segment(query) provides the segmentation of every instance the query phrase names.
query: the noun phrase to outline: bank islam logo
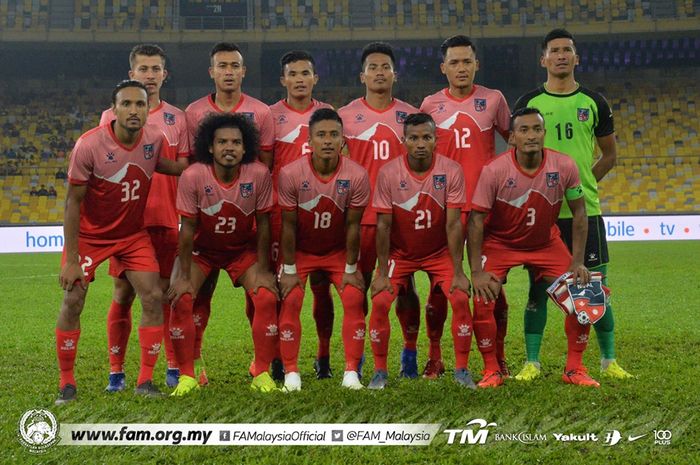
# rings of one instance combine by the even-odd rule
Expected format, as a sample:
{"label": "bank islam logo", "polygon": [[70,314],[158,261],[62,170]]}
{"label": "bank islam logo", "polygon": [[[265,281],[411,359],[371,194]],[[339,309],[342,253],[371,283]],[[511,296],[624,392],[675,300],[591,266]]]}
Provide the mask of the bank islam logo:
{"label": "bank islam logo", "polygon": [[[485,444],[489,434],[489,428],[498,426],[496,422],[488,422],[483,419],[474,419],[469,422],[466,429],[447,429],[442,432],[448,435],[447,444],[454,444],[456,440],[460,444],[468,444],[472,445],[479,444]],[[475,432],[475,427],[478,428]]]}
{"label": "bank islam logo", "polygon": [[58,424],[56,419],[50,411],[43,409],[33,409],[24,413],[19,422],[18,429],[18,435],[20,443],[32,453],[43,453],[59,441],[58,434]]}

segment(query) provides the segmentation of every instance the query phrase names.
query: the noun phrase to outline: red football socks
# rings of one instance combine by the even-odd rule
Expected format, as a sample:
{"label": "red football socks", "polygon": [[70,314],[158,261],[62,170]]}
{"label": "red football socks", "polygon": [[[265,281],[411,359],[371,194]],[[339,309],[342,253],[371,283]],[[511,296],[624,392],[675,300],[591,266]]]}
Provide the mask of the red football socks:
{"label": "red football socks", "polygon": [[369,323],[370,331],[370,340],[374,358],[375,370],[382,370],[387,371],[387,362],[390,334],[390,325],[388,315],[395,296],[387,291],[382,291],[372,298],[372,306]]}
{"label": "red football socks", "polygon": [[111,373],[124,372],[123,366],[132,326],[131,308],[131,304],[126,305],[112,301],[107,316],[107,329],[110,369]]}
{"label": "red football socks", "polygon": [[565,320],[565,330],[567,337],[567,347],[568,345],[567,359],[565,371],[569,371],[574,370],[582,366],[582,356],[587,346],[590,329],[590,325],[582,325],[578,322],[575,314],[569,314]]}
{"label": "red football socks", "polygon": [[56,349],[60,374],[59,388],[61,389],[67,384],[77,385],[74,377],[74,367],[77,350],[78,341],[80,336],[80,329],[64,331],[57,328],[55,331],[56,337]]}
{"label": "red football socks", "polygon": [[342,332],[345,355],[345,371],[357,371],[364,351],[364,344],[366,327],[363,306],[365,300],[365,296],[363,292],[353,286],[347,285],[340,295],[343,306],[343,319]]}
{"label": "red football socks", "polygon": [[451,329],[453,338],[455,357],[455,369],[467,369],[471,345],[473,328],[472,316],[470,312],[469,301],[469,296],[464,292],[457,289],[450,293],[448,284],[443,283],[442,290],[446,294],[452,308],[452,318]]}
{"label": "red football socks", "polygon": [[426,307],[426,312],[425,317],[427,334],[429,339],[429,349],[428,356],[430,360],[441,360],[441,340],[443,333],[444,325],[447,318],[448,309],[447,307],[448,303],[447,298],[443,292],[434,290],[430,293]]}
{"label": "red football socks", "polygon": [[254,377],[268,370],[271,362],[275,355],[276,349],[280,346],[277,342],[278,336],[277,297],[268,289],[260,287],[255,295],[252,290],[247,293],[250,297],[253,303],[255,310],[252,325],[252,331],[255,355],[254,363],[251,369],[251,373]]}
{"label": "red football socks", "polygon": [[212,296],[199,294],[194,300],[193,309],[193,317],[195,328],[194,351],[194,359],[198,359],[201,358],[201,350],[203,338],[203,335],[207,327],[211,311],[211,304]]}
{"label": "red football socks", "polygon": [[333,329],[334,315],[333,300],[330,291],[330,282],[325,282],[318,284],[314,284],[310,286],[312,292],[314,297],[312,309],[317,331],[318,339],[318,345],[317,358],[326,357],[330,356],[330,341]]}
{"label": "red football socks", "polygon": [[279,344],[281,356],[284,366],[286,372],[298,372],[298,357],[302,331],[300,317],[304,296],[304,291],[299,287],[295,287],[286,297],[282,302],[281,311],[279,317]]}
{"label": "red football socks", "polygon": [[181,375],[195,377],[194,369],[195,339],[195,325],[193,317],[193,309],[192,296],[189,294],[184,294],[180,298],[176,306],[170,314],[169,333],[178,367]]}

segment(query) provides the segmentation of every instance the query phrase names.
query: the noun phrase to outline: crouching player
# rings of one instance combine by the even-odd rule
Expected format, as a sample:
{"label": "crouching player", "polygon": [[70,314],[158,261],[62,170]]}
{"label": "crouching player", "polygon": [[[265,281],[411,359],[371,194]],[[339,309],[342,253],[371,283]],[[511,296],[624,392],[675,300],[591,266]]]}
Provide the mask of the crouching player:
{"label": "crouching player", "polygon": [[[545,132],[544,120],[538,109],[524,108],[515,111],[511,117],[509,142],[514,148],[496,158],[483,169],[474,194],[468,228],[468,245],[474,293],[474,327],[479,349],[484,359],[485,369],[479,387],[497,387],[503,383],[495,349],[496,327],[493,311],[501,286],[511,268],[524,265],[537,275],[550,282],[570,270],[574,279],[583,284],[588,283],[591,275],[583,264],[585,242],[587,235],[587,220],[583,194],[576,164],[566,155],[543,148]],[[587,345],[590,326],[578,323],[576,314],[566,316],[565,327],[568,343],[568,355],[563,380],[571,384],[599,387],[598,383],[589,376],[582,362],[582,355]],[[573,213],[573,258],[563,242],[556,222],[564,197]]]}
{"label": "crouching player", "polygon": [[404,125],[404,143],[408,153],[389,162],[379,171],[373,203],[378,212],[377,239],[378,271],[371,285],[372,305],[370,321],[370,337],[376,370],[368,387],[372,389],[383,389],[387,383],[387,359],[390,331],[388,314],[400,286],[406,286],[411,274],[422,269],[430,275],[431,289],[440,286],[452,306],[453,316],[451,325],[456,360],[454,376],[456,381],[465,387],[476,388],[467,367],[472,333],[472,320],[469,308],[469,282],[462,268],[463,235],[460,217],[465,201],[464,177],[459,164],[439,154],[434,154],[436,126],[432,118],[423,112],[407,116]]}
{"label": "crouching player", "polygon": [[283,300],[280,317],[280,348],[285,370],[285,391],[296,391],[302,387],[297,365],[301,334],[300,314],[303,302],[305,282],[310,272],[325,271],[338,290],[344,309],[342,334],[345,352],[345,370],[342,386],[352,389],[362,389],[357,370],[364,350],[365,323],[363,307],[364,299],[364,280],[357,267],[360,239],[360,221],[370,196],[368,173],[359,164],[341,155],[343,140],[343,127],[341,119],[333,109],[318,109],[309,119],[309,141],[312,152],[281,169],[279,187],[279,201],[282,212],[281,248],[283,263],[279,280]]}
{"label": "crouching player", "polygon": [[182,174],[178,188],[177,207],[182,219],[179,241],[180,270],[167,294],[174,306],[170,323],[170,335],[180,371],[179,383],[172,395],[182,396],[199,387],[194,370],[195,328],[193,317],[193,299],[210,273],[215,270],[226,270],[234,284],[239,282],[255,304],[255,313],[252,325],[255,358],[250,370],[254,378],[251,387],[264,392],[274,391],[277,387],[267,371],[274,354],[277,336],[277,291],[274,276],[269,271],[269,248],[270,234],[268,213],[272,206],[272,183],[268,170],[262,163],[256,162],[259,144],[258,134],[254,124],[241,114],[215,114],[208,117],[200,124],[194,143],[195,162]]}

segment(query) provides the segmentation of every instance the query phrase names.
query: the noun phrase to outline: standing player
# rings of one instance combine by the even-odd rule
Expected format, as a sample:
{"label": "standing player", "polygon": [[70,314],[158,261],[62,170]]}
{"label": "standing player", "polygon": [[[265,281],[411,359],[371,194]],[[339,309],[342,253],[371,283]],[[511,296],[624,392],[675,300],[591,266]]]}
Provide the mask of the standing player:
{"label": "standing player", "polygon": [[[484,167],[474,194],[468,229],[468,249],[474,289],[474,328],[478,346],[484,359],[484,376],[477,386],[484,388],[500,386],[503,382],[493,344],[496,334],[496,324],[493,313],[496,299],[509,270],[514,267],[524,265],[546,282],[552,282],[567,271],[573,272],[573,279],[584,285],[590,280],[590,273],[583,263],[584,244],[587,231],[586,211],[581,184],[575,163],[566,155],[544,148],[545,123],[538,109],[522,108],[514,112],[511,118],[511,132],[509,143],[515,147]],[[588,375],[582,359],[587,344],[590,325],[580,325],[575,314],[566,316],[565,326],[568,342],[567,361],[562,380],[571,384],[599,387],[598,383]],[[573,215],[573,258],[561,239],[556,220],[565,197]]]}
{"label": "standing player", "polygon": [[[259,159],[269,167],[272,167],[272,153],[274,138],[274,128],[271,113],[266,104],[242,92],[242,85],[246,69],[240,48],[234,43],[221,42],[214,45],[210,53],[210,61],[209,74],[214,83],[215,92],[199,99],[189,105],[186,109],[190,146],[193,147],[194,137],[203,118],[212,113],[240,113],[250,119],[257,127],[260,141]],[[211,298],[218,279],[218,271],[214,271],[207,282],[200,291],[194,303],[194,311],[196,324],[197,340],[195,351],[197,370],[201,378],[203,371],[200,351],[203,334],[206,328],[211,308]],[[252,323],[253,306],[246,293],[246,311]],[[201,384],[206,384],[206,374],[200,380]],[[281,378],[284,374],[280,374],[276,377]]]}
{"label": "standing player", "polygon": [[[405,154],[405,149],[401,141],[403,136],[403,123],[408,115],[418,112],[416,108],[393,97],[392,92],[394,83],[396,79],[394,51],[389,44],[378,42],[367,44],[362,51],[360,80],[366,87],[366,97],[357,98],[337,111],[344,122],[343,128],[349,156],[368,171],[371,189],[375,188],[379,170],[391,160]],[[418,377],[416,345],[420,320],[419,302],[412,277],[407,285],[402,291],[398,298],[396,309],[403,331],[404,343],[401,359],[401,375],[410,378]],[[377,262],[376,245],[376,231],[377,217],[375,209],[371,206],[366,209],[362,219],[361,236],[361,252],[359,265],[366,283],[370,282]]]}
{"label": "standing player", "polygon": [[[547,69],[547,82],[540,87],[520,97],[514,108],[536,107],[544,113],[546,126],[545,146],[571,156],[578,166],[584,192],[589,225],[585,251],[585,265],[591,270],[607,275],[608,252],[604,222],[601,213],[597,183],[614,167],[616,159],[616,145],[613,119],[611,109],[603,96],[580,85],[574,78],[574,69],[579,61],[573,36],[565,29],[554,29],[546,35],[542,43],[541,66]],[[530,297],[525,313],[525,335],[527,354],[527,363],[515,379],[530,381],[540,375],[539,353],[542,336],[546,322],[547,301],[546,284],[534,282],[531,275]],[[601,371],[604,376],[620,379],[632,378],[616,361],[615,356],[613,312],[609,301],[604,316],[594,325],[601,354]],[[571,251],[572,245],[572,213],[565,205],[561,211],[558,223],[564,241]],[[596,159],[596,144],[600,147],[601,156]]]}
{"label": "standing player", "polygon": [[[142,44],[134,47],[129,54],[129,77],[143,83],[147,87],[149,108],[148,123],[159,127],[169,140],[169,150],[161,155],[171,159],[186,160],[189,155],[189,148],[186,119],[183,111],[160,99],[160,90],[167,76],[165,52],[158,45]],[[159,264],[162,291],[167,291],[170,275],[177,252],[178,218],[175,208],[177,178],[156,173],[153,177],[144,215],[144,223],[153,244]],[[131,331],[131,308],[135,295],[134,289],[117,266],[118,260],[110,259],[110,274],[114,280],[113,298],[107,317],[108,341],[110,364],[109,384],[105,390],[112,392],[124,390],[126,384],[123,366],[128,342]],[[170,387],[175,387],[179,375],[170,339],[166,332],[171,308],[168,302],[162,304],[164,319],[164,339],[167,361],[166,384]],[[100,125],[106,124],[114,120],[115,114],[110,108],[102,113]]]}
{"label": "standing player", "polygon": [[[467,199],[462,216],[463,230],[466,236],[466,221],[473,193],[483,166],[495,156],[495,134],[507,139],[510,111],[502,92],[474,84],[474,79],[479,67],[475,46],[469,38],[463,35],[456,35],[445,40],[440,47],[443,61],[439,67],[448,80],[448,87],[424,99],[420,110],[431,115],[437,123],[437,152],[459,163],[464,171]],[[426,308],[426,325],[430,343],[429,359],[423,372],[424,378],[435,379],[445,371],[442,360],[440,342],[447,313],[447,301],[437,288],[432,292]],[[507,302],[502,291],[496,305],[496,320],[498,325],[497,346],[497,356],[502,370],[507,376],[508,370],[505,360],[504,341],[507,330]]]}
{"label": "standing player", "polygon": [[[285,166],[300,158],[304,157],[310,153],[308,123],[311,116],[317,109],[333,107],[312,98],[312,91],[318,80],[313,57],[305,51],[289,51],[280,59],[281,71],[280,83],[287,89],[287,96],[270,107],[275,129],[275,138],[273,152],[273,168],[272,175],[276,198],[280,170]],[[331,377],[330,360],[330,343],[334,319],[333,302],[330,292],[330,281],[323,273],[313,272],[310,275],[310,286],[314,296],[313,311],[319,341],[317,355],[314,365],[318,380]],[[281,212],[275,200],[275,207],[271,214],[271,221],[273,262],[277,261],[280,242],[281,221]]]}
{"label": "standing player", "polygon": [[345,352],[345,370],[342,386],[352,389],[361,389],[358,370],[364,348],[365,322],[363,309],[364,295],[364,280],[357,267],[360,241],[360,221],[370,196],[368,173],[355,162],[340,155],[343,144],[343,122],[333,109],[320,109],[313,113],[309,123],[311,153],[283,168],[280,175],[279,198],[283,218],[281,248],[283,263],[279,280],[283,300],[279,327],[281,351],[285,368],[285,390],[294,392],[302,387],[297,365],[301,335],[300,314],[303,302],[306,277],[312,271],[328,272],[339,293],[343,306],[343,340]]}
{"label": "standing player", "polygon": [[383,389],[388,382],[387,363],[390,329],[388,314],[400,288],[405,287],[415,271],[422,270],[429,274],[432,287],[440,286],[450,302],[453,310],[452,331],[456,361],[454,375],[456,381],[467,388],[475,387],[467,367],[472,333],[472,320],[469,308],[469,294],[470,284],[462,269],[462,260],[464,239],[460,217],[465,200],[464,181],[461,167],[455,162],[433,152],[436,142],[434,121],[426,113],[408,115],[404,124],[404,139],[407,153],[385,165],[379,172],[373,203],[378,215],[377,226],[378,271],[371,285],[372,307],[370,322],[370,338],[375,364],[375,373],[368,387],[372,389]]}
{"label": "standing player", "polygon": [[60,372],[60,393],[56,403],[61,404],[75,400],[77,394],[74,367],[80,330],[80,318],[88,288],[98,266],[112,256],[140,297],[143,309],[139,335],[141,350],[141,366],[135,390],[137,394],[150,396],[161,394],[151,380],[163,337],[162,291],[159,286],[158,263],[149,236],[142,226],[152,175],[157,170],[162,173],[178,175],[184,167],[161,156],[169,142],[156,126],[145,124],[148,116],[148,96],[146,87],[138,81],[129,80],[118,83],[112,94],[113,110],[117,119],[113,122],[93,129],[81,136],[74,147],[70,160],[68,175],[69,182],[65,208],[64,229],[65,242],[59,283],[65,291],[56,327],[56,347]]}
{"label": "standing player", "polygon": [[200,125],[195,140],[194,151],[196,162],[182,174],[178,188],[177,207],[182,219],[179,241],[180,271],[167,294],[175,307],[171,315],[170,331],[180,371],[179,383],[172,396],[184,396],[199,387],[194,368],[195,344],[195,329],[192,301],[212,270],[225,269],[234,284],[240,284],[253,301],[256,310],[252,324],[255,358],[250,370],[253,377],[252,389],[268,392],[277,389],[267,370],[273,357],[277,339],[277,292],[274,277],[269,271],[269,243],[270,237],[268,213],[272,207],[272,183],[267,167],[256,161],[258,148],[258,133],[252,122],[243,115],[220,114],[207,117]]}

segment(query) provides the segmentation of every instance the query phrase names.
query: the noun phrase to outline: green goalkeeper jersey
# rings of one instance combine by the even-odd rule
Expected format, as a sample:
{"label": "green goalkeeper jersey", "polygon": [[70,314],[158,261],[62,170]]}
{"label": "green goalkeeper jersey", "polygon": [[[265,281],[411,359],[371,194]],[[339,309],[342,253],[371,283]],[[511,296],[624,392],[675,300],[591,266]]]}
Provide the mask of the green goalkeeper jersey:
{"label": "green goalkeeper jersey", "polygon": [[[544,117],[546,132],[544,146],[571,156],[577,165],[584,192],[587,216],[595,216],[601,214],[597,183],[592,168],[596,155],[596,138],[611,135],[614,131],[613,117],[610,107],[604,97],[598,93],[581,86],[571,94],[553,94],[548,92],[543,85],[521,96],[516,103],[514,110],[524,107],[533,107],[538,109]],[[559,218],[571,218],[572,214],[567,204],[563,203]]]}

